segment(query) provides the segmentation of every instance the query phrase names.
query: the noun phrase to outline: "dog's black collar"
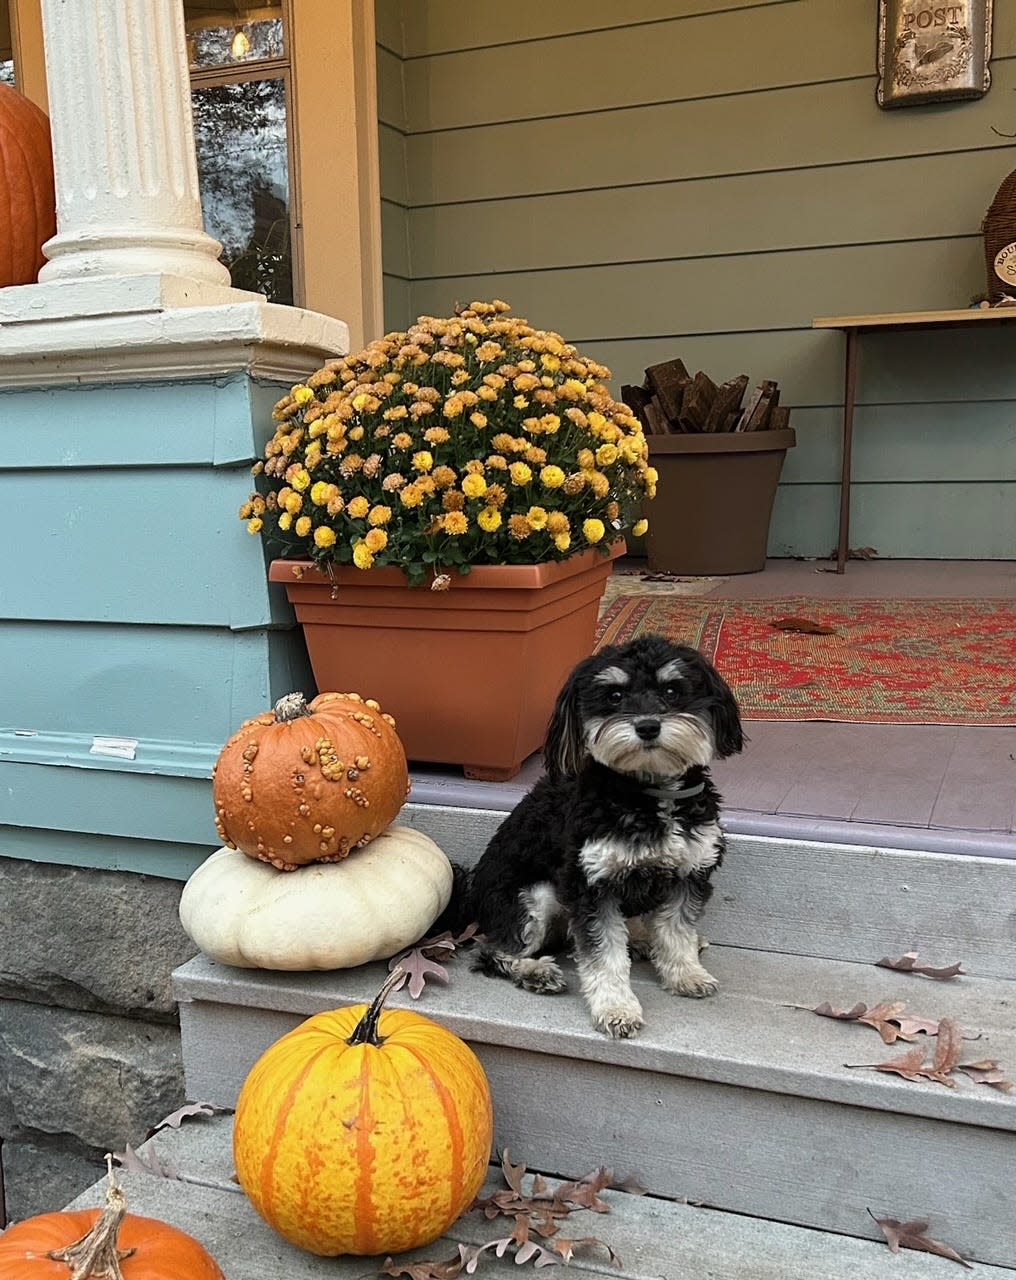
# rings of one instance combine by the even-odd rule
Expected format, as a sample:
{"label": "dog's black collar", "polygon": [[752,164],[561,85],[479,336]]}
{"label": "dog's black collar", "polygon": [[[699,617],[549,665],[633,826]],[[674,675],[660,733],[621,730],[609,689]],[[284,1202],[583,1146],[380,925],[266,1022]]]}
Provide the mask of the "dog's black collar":
{"label": "dog's black collar", "polygon": [[696,796],[702,793],[705,788],[705,780],[688,786],[679,786],[681,779],[668,779],[646,772],[639,772],[631,775],[635,781],[641,784],[646,793],[656,799],[673,801]]}

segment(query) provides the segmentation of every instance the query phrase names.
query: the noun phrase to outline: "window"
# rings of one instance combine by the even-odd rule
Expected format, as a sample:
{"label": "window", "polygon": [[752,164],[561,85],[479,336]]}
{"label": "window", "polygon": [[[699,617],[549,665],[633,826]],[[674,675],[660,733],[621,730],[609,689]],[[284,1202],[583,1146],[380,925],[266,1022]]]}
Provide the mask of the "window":
{"label": "window", "polygon": [[11,24],[9,0],[0,0],[0,83],[15,86],[12,31]]}
{"label": "window", "polygon": [[290,68],[283,0],[247,3],[242,0],[186,0],[184,8],[199,176],[206,230],[223,244],[222,260],[230,271],[234,287],[265,293],[270,301],[293,305],[300,293],[294,281],[293,228],[290,170],[289,118]]}

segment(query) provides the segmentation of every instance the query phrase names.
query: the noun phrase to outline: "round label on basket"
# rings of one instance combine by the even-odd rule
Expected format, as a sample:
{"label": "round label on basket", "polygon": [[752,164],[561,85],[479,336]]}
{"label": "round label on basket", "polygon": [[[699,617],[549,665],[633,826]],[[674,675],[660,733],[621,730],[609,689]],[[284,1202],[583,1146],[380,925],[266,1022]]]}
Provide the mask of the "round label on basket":
{"label": "round label on basket", "polygon": [[1001,249],[995,256],[993,265],[996,276],[1005,283],[1011,285],[1016,284],[1016,241]]}

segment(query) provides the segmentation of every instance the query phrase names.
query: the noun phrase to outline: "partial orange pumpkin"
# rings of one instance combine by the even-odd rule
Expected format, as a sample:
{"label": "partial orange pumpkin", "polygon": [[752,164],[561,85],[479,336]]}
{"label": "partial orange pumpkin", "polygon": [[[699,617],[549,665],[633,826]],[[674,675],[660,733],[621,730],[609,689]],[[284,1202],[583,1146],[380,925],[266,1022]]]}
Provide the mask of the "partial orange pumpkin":
{"label": "partial orange pumpkin", "polygon": [[321,694],[308,705],[302,694],[294,693],[279,700],[273,709],[247,720],[222,748],[212,776],[216,826],[223,843],[285,871],[313,862],[336,862],[377,836],[395,820],[410,789],[406,755],[392,718],[382,712],[377,703],[354,694]]}
{"label": "partial orange pumpkin", "polygon": [[33,283],[45,261],[41,246],[56,232],[56,208],[53,163],[49,123],[45,114],[32,102],[9,86],[0,84],[0,287]]}
{"label": "partial orange pumpkin", "polygon": [[10,1226],[0,1236],[0,1280],[72,1280],[72,1276],[93,1277],[116,1280],[226,1280],[218,1264],[196,1239],[163,1221],[127,1213],[124,1193],[115,1181],[110,1167],[106,1205],[103,1210],[59,1211],[38,1215]]}
{"label": "partial orange pumpkin", "polygon": [[385,998],[403,971],[395,970],[372,1003],[316,1014],[270,1047],[255,1064],[240,1091],[234,1121],[234,1157],[238,1181],[257,1211],[280,1235],[299,1247],[323,1256],[395,1254],[434,1241],[469,1207],[484,1181],[493,1141],[493,1119],[489,1083],[473,1051],[451,1032],[412,1010],[381,1011]]}

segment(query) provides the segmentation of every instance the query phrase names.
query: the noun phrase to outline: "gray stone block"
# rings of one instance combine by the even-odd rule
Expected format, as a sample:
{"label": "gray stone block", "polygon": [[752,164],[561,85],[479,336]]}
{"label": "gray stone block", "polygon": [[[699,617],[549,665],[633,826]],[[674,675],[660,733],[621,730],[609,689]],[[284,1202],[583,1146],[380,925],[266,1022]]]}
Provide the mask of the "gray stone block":
{"label": "gray stone block", "polygon": [[5,1141],[2,1150],[5,1201],[8,1221],[12,1223],[39,1214],[56,1210],[96,1182],[105,1172],[101,1153],[65,1139],[48,1139],[42,1136],[38,1141],[28,1140]]}
{"label": "gray stone block", "polygon": [[3,904],[3,928],[0,932],[0,997],[107,1013],[140,1014],[149,1020],[174,1020],[175,1008],[170,988],[170,972],[197,951],[179,925],[178,906],[182,885],[176,881],[128,873],[0,858],[0,900]]}
{"label": "gray stone block", "polygon": [[139,1143],[151,1127],[185,1100],[179,1035],[175,1028],[107,1015],[48,1008],[34,1003],[0,1000],[0,1133],[11,1139],[33,1130],[51,1134],[69,1133],[88,1146],[122,1151],[125,1142]]}

